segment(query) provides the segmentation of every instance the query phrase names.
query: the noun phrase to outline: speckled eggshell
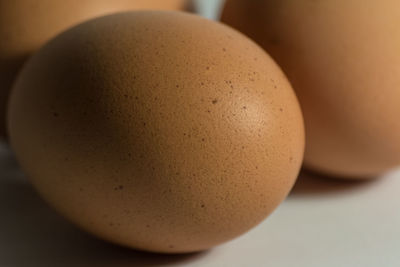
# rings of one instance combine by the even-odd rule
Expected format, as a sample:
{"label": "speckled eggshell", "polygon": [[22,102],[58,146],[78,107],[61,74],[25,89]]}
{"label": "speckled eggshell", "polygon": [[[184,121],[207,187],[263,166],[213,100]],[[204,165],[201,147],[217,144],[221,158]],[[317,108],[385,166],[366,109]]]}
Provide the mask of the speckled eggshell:
{"label": "speckled eggshell", "polygon": [[108,16],[82,24],[58,36],[37,53],[24,68],[12,93],[9,114],[9,126],[12,145],[21,164],[38,190],[48,202],[77,225],[105,239],[130,247],[152,251],[173,253],[203,250],[229,240],[247,231],[259,223],[283,201],[294,183],[302,161],[304,142],[302,115],[295,95],[283,73],[270,57],[253,42],[238,32],[224,25],[193,15],[177,12],[143,11]]}
{"label": "speckled eggshell", "polygon": [[312,169],[339,177],[360,178],[373,177],[400,165],[400,18],[400,2],[395,0],[376,1],[372,0],[330,0],[318,1],[266,0],[260,1],[228,0],[223,15],[222,20],[250,36],[265,48],[281,66],[288,76],[297,94],[304,113],[306,133],[305,165]]}
{"label": "speckled eggshell", "polygon": [[185,4],[185,0],[69,0],[65,1],[57,0],[0,0],[0,137],[5,135],[5,113],[9,92],[17,74],[23,64],[29,56],[46,42],[60,32],[85,20],[119,11],[135,9],[183,9]]}

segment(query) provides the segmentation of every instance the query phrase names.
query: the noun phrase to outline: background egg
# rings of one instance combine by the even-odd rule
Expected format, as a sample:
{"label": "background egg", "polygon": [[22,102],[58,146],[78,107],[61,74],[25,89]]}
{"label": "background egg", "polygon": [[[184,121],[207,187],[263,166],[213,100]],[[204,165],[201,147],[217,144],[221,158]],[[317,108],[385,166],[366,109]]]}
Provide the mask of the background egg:
{"label": "background egg", "polygon": [[19,161],[38,190],[47,201],[77,225],[105,239],[131,247],[158,252],[186,252],[206,249],[236,237],[261,222],[284,199],[294,183],[302,161],[304,145],[304,130],[301,112],[295,95],[282,71],[264,51],[246,37],[231,28],[193,15],[176,12],[143,11],[108,16],[82,24],[60,35],[45,46],[26,64],[13,90],[10,102],[9,118],[10,140]]}
{"label": "background egg", "polygon": [[0,0],[0,107],[0,137],[5,135],[5,112],[9,91],[18,71],[29,55],[36,50],[52,37],[69,27],[91,18],[114,12],[135,9],[182,9],[185,4],[185,0],[115,0],[111,1],[107,0],[70,0],[66,1],[56,0]]}
{"label": "background egg", "polygon": [[353,177],[371,177],[400,165],[400,19],[400,2],[392,0],[379,1],[367,0],[339,0],[311,1],[268,0],[260,1],[228,0],[224,12],[222,20],[247,34],[259,43],[276,59],[288,76],[298,96],[304,113],[306,129],[306,144],[305,163],[309,168],[335,175]]}

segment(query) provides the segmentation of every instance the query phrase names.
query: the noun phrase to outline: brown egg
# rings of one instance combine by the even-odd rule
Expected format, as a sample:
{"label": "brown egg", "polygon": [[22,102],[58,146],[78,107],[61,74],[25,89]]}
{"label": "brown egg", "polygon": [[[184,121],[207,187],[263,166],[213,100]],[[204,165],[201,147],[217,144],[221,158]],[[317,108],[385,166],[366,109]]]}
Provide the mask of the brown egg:
{"label": "brown egg", "polygon": [[63,214],[81,227],[107,240],[131,247],[158,252],[188,252],[206,249],[236,237],[261,222],[287,195],[295,180],[302,162],[304,139],[302,115],[295,95],[283,73],[268,55],[252,41],[227,26],[192,15],[178,12],[145,11],[113,15],[87,22],[60,35],[45,46],[27,63],[16,84],[10,101],[9,124],[11,143],[22,166],[44,198]]}
{"label": "brown egg", "polygon": [[5,116],[6,104],[9,92],[16,75],[28,56],[38,49],[48,40],[69,27],[89,19],[114,12],[135,9],[182,9],[186,0],[73,0],[64,1],[56,0],[0,0],[0,112],[0,137],[5,135],[5,124],[4,120]]}
{"label": "brown egg", "polygon": [[333,175],[359,178],[372,177],[400,165],[400,41],[400,2],[393,0],[378,1],[368,0],[348,0],[300,1],[278,0],[253,1],[229,0],[224,10],[223,21],[246,33],[260,44],[276,59],[288,76],[297,94],[304,113],[306,129],[306,143],[305,164],[310,168]]}

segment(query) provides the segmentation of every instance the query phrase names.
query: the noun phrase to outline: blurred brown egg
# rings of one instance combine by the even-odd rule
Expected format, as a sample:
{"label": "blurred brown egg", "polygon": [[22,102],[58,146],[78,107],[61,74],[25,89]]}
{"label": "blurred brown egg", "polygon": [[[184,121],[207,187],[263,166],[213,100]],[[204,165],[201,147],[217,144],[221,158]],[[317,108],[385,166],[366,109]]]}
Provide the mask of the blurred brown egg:
{"label": "blurred brown egg", "polygon": [[44,198],[69,219],[88,231],[107,240],[134,248],[152,251],[173,253],[203,250],[234,238],[258,224],[283,201],[295,181],[302,161],[304,145],[304,132],[302,116],[295,94],[283,73],[271,58],[253,42],[238,32],[224,25],[196,16],[179,12],[141,11],[108,16],[84,23],[61,34],[46,45],[28,61],[18,79],[10,100],[9,118],[10,140],[21,165]]}
{"label": "blurred brown egg", "polygon": [[222,17],[223,21],[245,33],[264,47],[281,66],[288,76],[297,94],[304,113],[306,129],[306,142],[305,165],[312,169],[333,175],[356,178],[373,177],[400,165],[400,2],[393,0],[378,1],[370,0],[330,0],[318,1],[264,0],[258,1],[228,0]]}
{"label": "blurred brown egg", "polygon": [[172,9],[176,10],[184,8],[185,0],[77,0],[70,0],[66,1],[56,0],[0,0],[0,113],[0,137],[5,135],[5,112],[9,91],[19,70],[27,58],[47,41],[62,31],[83,21],[89,19],[99,16],[119,11],[138,9]]}

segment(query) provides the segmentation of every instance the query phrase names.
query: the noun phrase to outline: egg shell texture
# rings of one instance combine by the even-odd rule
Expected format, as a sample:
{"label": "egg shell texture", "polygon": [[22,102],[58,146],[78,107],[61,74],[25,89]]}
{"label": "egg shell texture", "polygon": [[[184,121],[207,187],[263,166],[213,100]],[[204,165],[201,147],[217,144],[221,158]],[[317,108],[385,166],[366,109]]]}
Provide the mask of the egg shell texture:
{"label": "egg shell texture", "polygon": [[83,228],[105,239],[131,247],[158,252],[188,252],[206,249],[236,237],[261,222],[286,196],[294,183],[301,164],[304,146],[304,132],[301,112],[295,95],[282,71],[262,49],[237,31],[218,23],[185,13],[148,11],[117,14],[90,21],[63,33],[44,47],[27,63],[12,93],[9,118],[11,141],[20,162],[41,194],[64,215]]}

